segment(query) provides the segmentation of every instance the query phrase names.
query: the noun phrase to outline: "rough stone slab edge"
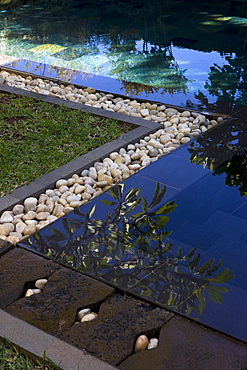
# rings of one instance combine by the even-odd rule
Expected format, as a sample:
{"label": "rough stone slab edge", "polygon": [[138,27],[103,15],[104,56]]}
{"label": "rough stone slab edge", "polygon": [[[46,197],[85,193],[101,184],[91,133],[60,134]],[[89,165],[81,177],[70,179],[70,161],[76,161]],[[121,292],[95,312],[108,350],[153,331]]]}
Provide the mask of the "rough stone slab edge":
{"label": "rough stone slab edge", "polygon": [[85,154],[50,172],[28,184],[12,191],[11,193],[0,198],[0,212],[12,209],[17,204],[21,202],[26,198],[32,196],[36,197],[47,189],[50,188],[54,188],[57,180],[61,178],[68,178],[75,173],[79,174],[84,169],[86,169],[93,165],[96,161],[99,161],[110,155],[109,154],[114,151],[118,151],[122,147],[124,147],[131,143],[137,142],[142,138],[156,131],[160,128],[160,124],[151,121],[147,121],[143,119],[129,116],[101,109],[83,105],[83,104],[66,101],[61,99],[40,94],[36,94],[31,92],[3,85],[0,85],[0,91],[10,93],[21,95],[38,99],[55,104],[63,104],[72,109],[79,109],[84,112],[86,111],[98,116],[103,117],[112,118],[122,122],[131,124],[138,127],[122,135],[118,138],[99,147]]}
{"label": "rough stone slab edge", "polygon": [[73,346],[48,334],[41,330],[9,314],[2,310],[0,310],[0,338],[6,339],[18,347],[20,351],[26,354],[31,358],[41,360],[45,356],[59,366],[60,369],[67,370],[112,370],[116,368],[91,355],[87,351],[80,350]]}

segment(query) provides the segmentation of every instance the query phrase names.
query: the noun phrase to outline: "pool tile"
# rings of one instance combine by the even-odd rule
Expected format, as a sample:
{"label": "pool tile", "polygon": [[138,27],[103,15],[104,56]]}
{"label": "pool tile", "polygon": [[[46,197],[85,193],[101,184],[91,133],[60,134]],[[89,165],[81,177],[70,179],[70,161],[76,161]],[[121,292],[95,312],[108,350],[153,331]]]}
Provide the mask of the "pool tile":
{"label": "pool tile", "polygon": [[243,274],[235,283],[234,281],[234,285],[245,290],[246,292],[247,288],[247,273],[245,274]]}
{"label": "pool tile", "polygon": [[239,190],[236,188],[228,186],[225,186],[225,187],[212,197],[212,202],[214,205],[214,211],[218,209],[223,212],[231,214],[232,213],[238,209],[243,203],[243,198],[240,197]]}
{"label": "pool tile", "polygon": [[247,202],[245,201],[243,201],[232,213],[234,216],[242,218],[247,220]]}
{"label": "pool tile", "polygon": [[203,249],[207,249],[220,238],[222,234],[216,229],[212,227],[208,227],[203,224],[204,225],[198,225],[194,223],[188,222],[186,222],[171,235],[175,239],[191,245],[194,247],[197,247]]}
{"label": "pool tile", "polygon": [[[212,254],[216,257],[224,260],[224,264],[228,266],[233,273],[238,272],[242,273],[242,274],[246,272],[247,248],[247,241],[241,240],[234,236],[234,233],[230,234],[225,233],[213,243],[207,251],[207,252]],[[227,226],[226,229],[227,231]]]}
{"label": "pool tile", "polygon": [[49,54],[51,55],[66,49],[67,48],[59,45],[53,44],[43,44],[28,50],[37,53],[42,53]]}
{"label": "pool tile", "polygon": [[[181,226],[184,222],[191,221],[197,224],[200,224],[207,220],[218,206],[215,205],[214,197],[225,187],[224,182],[224,177],[220,176],[211,177],[213,175],[209,174],[201,180],[200,180],[184,191],[178,194],[175,199],[178,206],[176,210],[176,215],[171,215],[171,222],[172,226],[177,227]],[[183,210],[186,209],[186,212]]]}
{"label": "pool tile", "polygon": [[[153,179],[149,178],[143,177],[139,171],[138,173],[124,181],[123,183],[125,187],[126,191],[132,187],[137,188],[141,188],[140,195],[138,196],[144,196],[149,203],[152,200],[154,192],[156,187],[157,181]],[[161,182],[160,185],[160,190],[165,184],[166,188],[166,191],[163,198],[162,199],[162,204],[167,201],[172,200],[174,200],[176,196],[180,193],[180,189],[177,188]]]}
{"label": "pool tile", "polygon": [[210,171],[209,169],[189,163],[188,161],[171,155],[163,157],[149,166],[143,169],[139,172],[139,176],[141,177],[150,179],[154,181],[158,181],[162,183],[179,189],[184,190],[195,182],[204,177],[207,176]]}
{"label": "pool tile", "polygon": [[227,234],[225,235],[233,236],[237,239],[241,237],[242,235],[246,233],[247,227],[247,220],[231,215],[225,212],[219,211],[221,210],[216,210],[210,218],[206,221],[203,224],[204,227],[208,227],[218,231],[220,233]]}
{"label": "pool tile", "polygon": [[180,147],[170,153],[169,156],[176,157],[186,160],[190,162],[190,155],[189,150],[191,143],[192,142],[188,142],[190,143],[184,144]]}

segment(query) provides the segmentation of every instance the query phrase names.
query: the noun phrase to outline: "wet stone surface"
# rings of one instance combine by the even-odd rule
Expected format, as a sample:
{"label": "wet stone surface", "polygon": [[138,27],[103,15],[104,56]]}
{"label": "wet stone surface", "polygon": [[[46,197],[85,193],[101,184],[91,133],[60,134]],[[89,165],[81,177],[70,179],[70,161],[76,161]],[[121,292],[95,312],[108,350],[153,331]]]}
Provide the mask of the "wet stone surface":
{"label": "wet stone surface", "polygon": [[160,332],[159,341],[159,346],[155,349],[142,351],[127,358],[119,367],[122,370],[140,370],[163,369],[169,370],[214,369],[228,369],[243,370],[247,369],[247,345],[241,342],[212,331],[189,321],[176,315],[163,326]]}
{"label": "wet stone surface", "polygon": [[71,326],[75,322],[77,311],[83,308],[88,307],[93,308],[98,305],[104,300],[114,293],[114,289],[100,282],[72,270],[65,268],[64,267],[52,274],[42,292],[31,296],[22,298],[12,304],[6,308],[7,312],[14,315],[23,320],[51,334],[56,336]]}
{"label": "wet stone surface", "polygon": [[0,258],[0,294],[1,298],[0,303],[0,308],[3,309],[21,297],[24,292],[25,284],[30,281],[33,281],[39,278],[46,278],[61,267],[59,265],[51,261],[21,249],[14,248]]}
{"label": "wet stone surface", "polygon": [[5,253],[11,249],[13,248],[13,244],[9,242],[5,241],[4,240],[0,238],[0,257]]}
{"label": "wet stone surface", "polygon": [[135,342],[138,336],[143,333],[151,338],[157,335],[162,325],[174,315],[164,309],[156,308],[148,304],[130,297],[115,294],[100,306],[97,318],[93,321],[80,323],[75,323],[71,328],[60,335],[60,339],[64,340],[69,343],[81,349],[85,349],[93,355],[107,362],[112,365],[116,366],[128,356],[132,354]]}

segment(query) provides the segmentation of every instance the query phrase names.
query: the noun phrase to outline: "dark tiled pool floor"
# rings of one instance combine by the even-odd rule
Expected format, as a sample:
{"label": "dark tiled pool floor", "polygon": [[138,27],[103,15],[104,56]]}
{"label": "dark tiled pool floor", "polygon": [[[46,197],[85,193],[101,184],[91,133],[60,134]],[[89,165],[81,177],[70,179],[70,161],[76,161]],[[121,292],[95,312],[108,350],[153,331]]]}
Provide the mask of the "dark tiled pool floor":
{"label": "dark tiled pool floor", "polygon": [[[192,144],[184,146],[142,170],[124,182],[125,195],[131,188],[142,188],[138,197],[143,196],[150,205],[158,181],[161,186],[166,185],[166,194],[151,210],[155,213],[164,203],[174,200],[178,207],[169,214],[170,219],[163,230],[173,232],[160,244],[150,236],[150,243],[143,244],[146,237],[147,225],[136,231],[130,221],[133,214],[142,210],[140,205],[129,213],[129,222],[113,221],[114,211],[113,205],[102,203],[102,199],[108,202],[114,200],[109,192],[58,220],[21,243],[20,245],[106,282],[122,290],[199,321],[206,325],[243,341],[247,341],[247,326],[246,322],[247,302],[247,226],[246,177],[243,170],[246,159],[246,109],[239,107],[234,111],[240,113],[240,120],[233,119],[205,134]],[[92,219],[86,218],[94,204],[96,208]],[[195,154],[197,162],[204,159],[204,165],[190,162]],[[131,241],[125,238],[130,229],[133,234]],[[167,242],[171,244],[170,248],[166,249]],[[119,235],[112,233],[119,229]],[[134,240],[138,244],[129,245]],[[109,210],[112,215],[107,219]]]}

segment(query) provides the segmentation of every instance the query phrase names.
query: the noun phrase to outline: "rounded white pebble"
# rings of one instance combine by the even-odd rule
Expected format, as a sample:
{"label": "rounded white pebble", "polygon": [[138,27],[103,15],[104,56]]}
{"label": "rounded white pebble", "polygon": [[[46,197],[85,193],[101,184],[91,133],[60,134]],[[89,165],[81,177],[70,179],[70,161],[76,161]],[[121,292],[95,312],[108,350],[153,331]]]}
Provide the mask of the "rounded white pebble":
{"label": "rounded white pebble", "polygon": [[34,294],[32,289],[28,289],[25,294],[25,297],[28,297]]}
{"label": "rounded white pebble", "polygon": [[95,319],[98,315],[97,314],[92,312],[93,313],[86,314],[85,317],[84,315],[80,321],[83,322],[91,321]]}
{"label": "rounded white pebble", "polygon": [[41,290],[45,289],[44,288],[44,287],[48,281],[47,279],[38,279],[37,281],[36,279],[35,286],[35,287]]}
{"label": "rounded white pebble", "polygon": [[157,348],[158,344],[158,339],[156,338],[151,338],[148,344],[147,350],[148,349],[152,349]]}
{"label": "rounded white pebble", "polygon": [[80,321],[81,321],[82,318],[86,315],[91,313],[91,309],[90,308],[86,308],[81,310],[77,313],[77,320]]}
{"label": "rounded white pebble", "polygon": [[146,349],[148,345],[148,339],[146,335],[140,335],[137,339],[135,345],[134,351],[137,352],[138,352],[142,351]]}

